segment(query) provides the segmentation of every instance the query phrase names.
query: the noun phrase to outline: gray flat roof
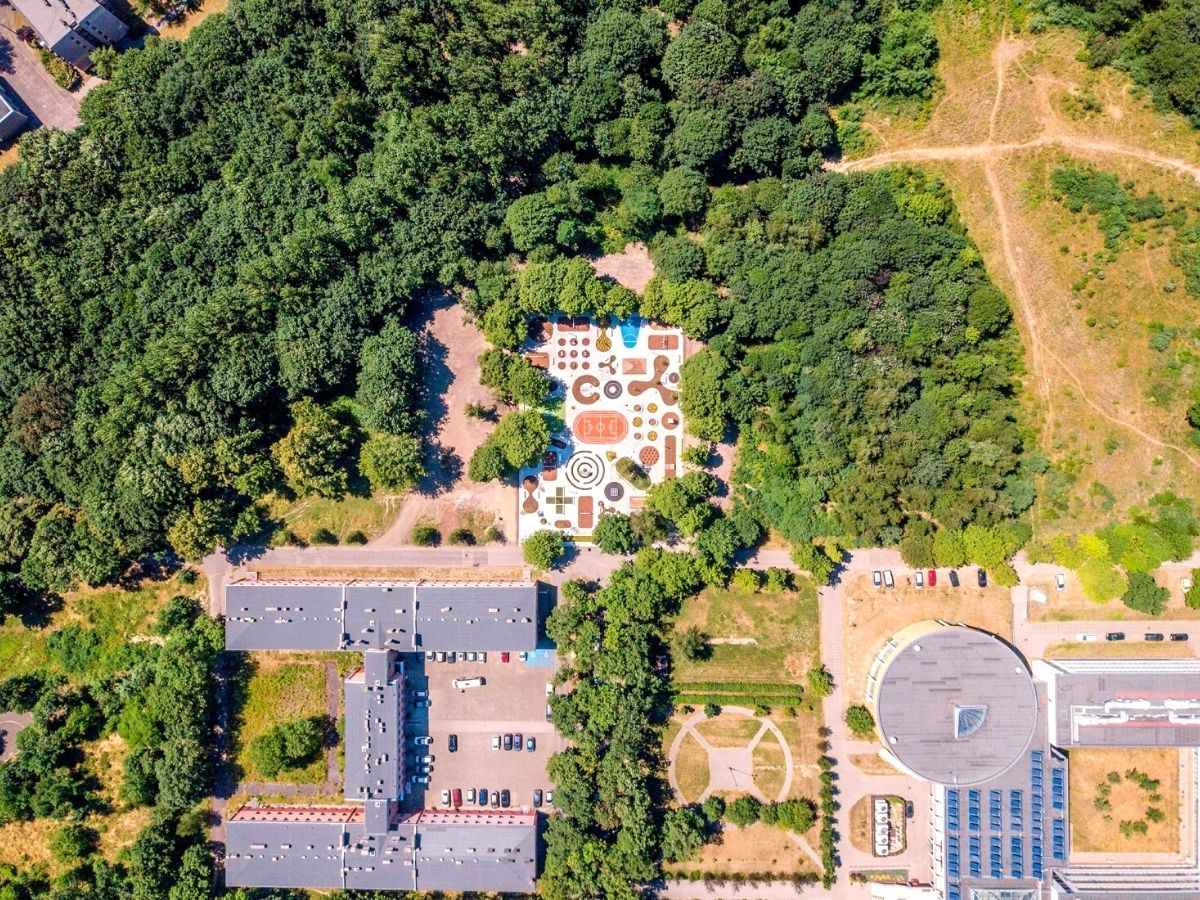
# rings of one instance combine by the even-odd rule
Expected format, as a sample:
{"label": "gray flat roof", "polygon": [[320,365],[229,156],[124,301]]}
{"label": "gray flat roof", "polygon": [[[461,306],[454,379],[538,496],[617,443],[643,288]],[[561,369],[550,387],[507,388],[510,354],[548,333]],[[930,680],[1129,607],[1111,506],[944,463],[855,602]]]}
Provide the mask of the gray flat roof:
{"label": "gray flat roof", "polygon": [[[1037,717],[1037,699],[1031,677],[1018,653],[993,636],[971,628],[951,626],[926,634],[896,652],[879,681],[876,698],[880,729],[887,747],[911,770],[933,782],[946,785],[973,785],[996,777],[1012,766],[1030,744]],[[975,727],[965,734],[969,722]]]}
{"label": "gray flat roof", "polygon": [[[52,47],[68,33],[90,16],[96,24],[96,29],[109,34],[116,34],[118,40],[128,32],[127,26],[96,0],[12,0],[12,4],[30,24],[44,41]],[[84,38],[91,38],[86,32]]]}
{"label": "gray flat roof", "polygon": [[226,586],[226,648],[232,650],[286,650],[391,649],[401,652],[468,650],[533,650],[538,645],[538,590],[535,582],[414,582],[390,581],[309,582],[243,581]]}
{"label": "gray flat roof", "polygon": [[277,807],[266,810],[241,810],[227,822],[226,848],[226,882],[232,886],[346,888],[350,889],[533,892],[537,870],[537,839],[536,814],[488,811],[448,813],[419,812],[381,835],[368,834],[363,826],[360,807],[345,808],[345,821],[294,821],[305,816],[304,808]]}
{"label": "gray flat roof", "polygon": [[403,676],[397,671],[394,651],[372,651],[365,653],[365,668],[352,673],[345,681],[345,796],[347,800],[391,800],[400,796],[402,786],[404,709]]}
{"label": "gray flat roof", "polygon": [[1053,686],[1057,742],[1064,747],[1146,747],[1200,747],[1200,667],[1195,660],[1179,661],[1193,664],[1185,667],[1165,660],[1115,661],[1079,661],[1053,660],[1048,663],[1061,670],[1055,677]]}

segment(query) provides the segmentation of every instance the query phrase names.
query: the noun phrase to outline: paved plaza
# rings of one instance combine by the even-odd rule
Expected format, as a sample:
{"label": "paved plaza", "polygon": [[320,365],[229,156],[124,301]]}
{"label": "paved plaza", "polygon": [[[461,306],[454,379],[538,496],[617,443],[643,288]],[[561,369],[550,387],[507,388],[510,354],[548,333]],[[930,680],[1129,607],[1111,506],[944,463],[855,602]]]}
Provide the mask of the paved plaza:
{"label": "paved plaza", "polygon": [[539,344],[525,356],[535,365],[547,370],[554,380],[556,397],[563,403],[563,430],[553,436],[552,445],[537,466],[520,470],[519,527],[521,539],[539,530],[553,527],[572,537],[590,535],[600,515],[612,511],[629,513],[643,506],[647,485],[677,476],[684,428],[679,409],[679,382],[684,353],[684,337],[678,329],[634,319],[610,324],[606,319],[556,317],[544,324]]}

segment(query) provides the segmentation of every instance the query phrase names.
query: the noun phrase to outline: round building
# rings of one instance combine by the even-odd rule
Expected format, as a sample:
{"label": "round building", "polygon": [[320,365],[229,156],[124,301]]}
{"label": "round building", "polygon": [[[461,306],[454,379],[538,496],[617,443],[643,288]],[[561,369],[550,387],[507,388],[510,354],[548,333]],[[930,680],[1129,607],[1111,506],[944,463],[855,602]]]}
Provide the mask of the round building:
{"label": "round building", "polygon": [[993,779],[1011,767],[1028,747],[1035,731],[1038,705],[1032,677],[1021,655],[997,637],[969,627],[929,621],[910,626],[893,637],[873,662],[866,695],[871,702],[880,734],[888,751],[908,772],[932,782],[945,785],[973,785]]}

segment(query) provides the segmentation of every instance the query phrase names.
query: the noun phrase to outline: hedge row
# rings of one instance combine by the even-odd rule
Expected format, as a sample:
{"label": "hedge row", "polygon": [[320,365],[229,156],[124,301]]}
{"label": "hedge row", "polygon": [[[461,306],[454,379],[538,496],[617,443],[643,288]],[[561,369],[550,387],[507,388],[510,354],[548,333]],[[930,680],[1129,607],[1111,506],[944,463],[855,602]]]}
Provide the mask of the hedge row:
{"label": "hedge row", "polygon": [[738,682],[687,682],[675,684],[675,689],[682,693],[718,693],[791,694],[800,690],[799,685],[784,683]]}
{"label": "hedge row", "polygon": [[711,703],[719,706],[780,707],[799,706],[802,701],[800,695],[774,695],[768,696],[737,694],[713,694],[699,693],[697,694],[677,694],[675,698],[676,705],[702,706]]}

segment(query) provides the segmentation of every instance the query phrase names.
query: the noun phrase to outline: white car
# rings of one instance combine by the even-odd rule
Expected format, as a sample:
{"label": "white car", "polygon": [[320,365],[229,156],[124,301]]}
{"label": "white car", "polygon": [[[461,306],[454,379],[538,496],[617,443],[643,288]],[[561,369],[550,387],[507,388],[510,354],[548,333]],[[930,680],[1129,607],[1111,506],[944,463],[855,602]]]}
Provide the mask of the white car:
{"label": "white car", "polygon": [[889,589],[894,587],[894,578],[891,570],[884,570],[883,573],[884,584]]}
{"label": "white car", "polygon": [[449,807],[451,798],[449,789],[441,789],[441,802],[443,806]]}
{"label": "white car", "polygon": [[487,653],[482,651],[477,654],[479,663],[480,662],[486,663],[487,659]]}
{"label": "white car", "polygon": [[872,580],[873,586],[877,589],[882,588],[882,572],[878,570],[872,572]]}
{"label": "white car", "polygon": [[414,746],[430,746],[433,742],[433,738],[430,736],[416,736],[413,740]]}
{"label": "white car", "polygon": [[466,793],[466,803],[470,804],[474,804],[476,797],[476,792],[475,788],[467,788]]}
{"label": "white car", "polygon": [[438,662],[446,662],[447,659],[447,655],[445,651],[438,651],[436,654],[436,658]]}
{"label": "white car", "polygon": [[472,651],[466,653],[466,658],[468,662],[476,662],[476,653]]}
{"label": "white car", "polygon": [[546,687],[546,694],[549,695],[554,693],[554,686],[552,682],[546,682],[545,689]]}
{"label": "white car", "polygon": [[923,588],[924,584],[924,577],[923,572],[919,571],[914,573],[914,579],[915,587],[919,590]]}
{"label": "white car", "polygon": [[432,755],[423,755],[416,758],[417,763],[422,764],[430,764],[434,763],[435,759]]}
{"label": "white car", "polygon": [[1095,634],[1087,633],[1081,633],[1077,635],[1077,640],[1080,642],[1093,642],[1097,640],[1097,636]]}
{"label": "white car", "polygon": [[485,683],[483,677],[471,677],[467,678],[461,678],[453,679],[452,684],[453,688],[460,690],[471,688],[480,687]]}
{"label": "white car", "polygon": [[434,651],[425,651],[425,657],[426,661],[433,661],[437,658]]}
{"label": "white car", "polygon": [[492,739],[491,744],[492,749],[496,750],[500,749],[501,745],[501,739],[500,735],[493,735]]}
{"label": "white car", "polygon": [[1060,572],[1056,575],[1055,582],[1057,591],[1061,592],[1065,590],[1065,574]]}

